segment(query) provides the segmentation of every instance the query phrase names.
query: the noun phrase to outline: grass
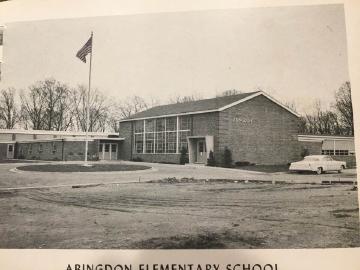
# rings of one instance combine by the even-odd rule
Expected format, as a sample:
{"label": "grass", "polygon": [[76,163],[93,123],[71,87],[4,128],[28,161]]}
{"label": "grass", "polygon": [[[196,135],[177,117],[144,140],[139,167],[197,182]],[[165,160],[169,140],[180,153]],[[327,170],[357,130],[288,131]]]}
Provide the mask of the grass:
{"label": "grass", "polygon": [[269,173],[280,172],[288,172],[289,170],[289,165],[283,164],[285,165],[257,165],[239,166],[238,166],[234,168],[245,170],[263,172]]}
{"label": "grass", "polygon": [[80,164],[57,164],[55,165],[48,164],[44,165],[29,165],[17,167],[18,170],[26,171],[49,172],[91,172],[114,171],[134,171],[141,170],[150,169],[150,167],[141,165],[135,165],[113,164],[96,164],[92,166],[88,167],[83,166]]}
{"label": "grass", "polygon": [[0,160],[0,164],[5,163],[5,164],[10,163],[10,164],[13,163],[35,163],[39,161],[26,160],[18,159],[7,159],[5,160]]}

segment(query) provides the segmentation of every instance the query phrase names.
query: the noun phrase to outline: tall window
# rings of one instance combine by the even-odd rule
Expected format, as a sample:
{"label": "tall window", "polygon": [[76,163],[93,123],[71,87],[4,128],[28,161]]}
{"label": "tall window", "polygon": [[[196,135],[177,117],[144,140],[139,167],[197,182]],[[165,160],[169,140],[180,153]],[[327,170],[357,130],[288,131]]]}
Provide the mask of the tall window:
{"label": "tall window", "polygon": [[187,150],[188,150],[188,148],[187,137],[191,135],[191,117],[189,116],[182,116],[180,117],[179,118],[179,146],[178,151],[180,152],[183,147]]}
{"label": "tall window", "polygon": [[143,153],[143,134],[135,134],[135,153]]}
{"label": "tall window", "polygon": [[134,124],[134,152],[137,153],[143,153],[143,149],[144,131],[144,121],[140,120],[141,121],[135,121]]}
{"label": "tall window", "polygon": [[188,148],[187,143],[187,137],[191,135],[191,116],[182,116],[180,117],[168,117],[164,118],[150,119],[135,121],[134,126],[134,153],[178,153],[183,147]]}
{"label": "tall window", "polygon": [[176,153],[176,143],[177,145],[176,138],[176,132],[167,132],[166,135],[166,153]]}
{"label": "tall window", "polygon": [[154,153],[155,145],[155,136],[154,132],[150,132],[152,133],[146,133],[145,138],[146,141],[145,148],[146,153]]}
{"label": "tall window", "polygon": [[160,133],[156,133],[156,151],[154,152],[159,153],[165,153],[165,133],[163,132],[158,132]]}

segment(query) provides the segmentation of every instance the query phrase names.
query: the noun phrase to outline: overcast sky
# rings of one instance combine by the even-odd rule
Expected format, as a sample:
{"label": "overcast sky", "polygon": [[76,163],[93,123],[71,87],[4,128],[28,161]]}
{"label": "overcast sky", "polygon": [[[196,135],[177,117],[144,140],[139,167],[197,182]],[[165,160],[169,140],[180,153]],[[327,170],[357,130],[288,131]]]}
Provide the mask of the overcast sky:
{"label": "overcast sky", "polygon": [[322,99],[324,104],[329,104],[333,99],[334,91],[344,82],[349,79],[348,71],[344,11],[342,5],[324,5],[320,6],[263,8],[135,15],[23,22],[7,24],[4,36],[4,63],[2,69],[2,87],[11,86],[18,88],[25,88],[33,82],[51,77],[74,86],[78,84],[88,84],[88,66],[74,56],[90,36],[90,32],[94,30],[93,63],[92,84],[109,96],[122,98],[134,94],[149,98],[157,98],[164,104],[169,98],[179,95],[190,95],[194,94],[204,97],[212,97],[224,90],[237,89],[246,92],[261,88],[280,100],[287,102],[295,102],[300,112],[310,111],[315,99]]}

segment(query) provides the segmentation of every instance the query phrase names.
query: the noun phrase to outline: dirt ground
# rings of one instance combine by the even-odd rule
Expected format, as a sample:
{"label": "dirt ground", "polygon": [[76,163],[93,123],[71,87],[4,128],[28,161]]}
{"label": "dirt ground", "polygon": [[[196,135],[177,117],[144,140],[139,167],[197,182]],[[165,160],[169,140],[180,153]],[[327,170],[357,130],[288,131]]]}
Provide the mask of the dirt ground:
{"label": "dirt ground", "polygon": [[184,183],[170,182],[155,183],[129,183],[77,188],[68,187],[0,192],[0,248],[114,248],[118,249],[189,248],[335,248],[360,246],[359,231],[359,212],[356,191],[352,191],[350,185],[271,184],[201,181]]}

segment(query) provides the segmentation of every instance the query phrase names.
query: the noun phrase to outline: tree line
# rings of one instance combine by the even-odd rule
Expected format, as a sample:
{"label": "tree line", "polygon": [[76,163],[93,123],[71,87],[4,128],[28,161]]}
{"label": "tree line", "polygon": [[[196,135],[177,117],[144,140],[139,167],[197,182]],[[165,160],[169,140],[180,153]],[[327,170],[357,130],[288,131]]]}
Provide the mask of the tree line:
{"label": "tree line", "polygon": [[[27,90],[18,91],[12,87],[0,91],[0,128],[12,129],[17,128],[43,130],[86,131],[86,115],[87,87],[83,85],[72,87],[51,78],[31,84]],[[320,101],[316,101],[313,112],[305,113],[300,119],[299,132],[305,134],[354,135],[353,116],[350,82],[345,82],[335,93],[334,102],[329,109],[323,109]],[[90,93],[89,120],[89,131],[119,131],[119,120],[159,104],[156,99],[146,100],[139,96],[134,95],[119,100],[107,97],[97,89],[92,89]],[[190,96],[177,96],[170,98],[169,103],[181,103],[194,101],[203,98],[198,93]],[[221,92],[217,97],[235,95],[242,92],[234,89]],[[291,109],[296,110],[294,103],[286,103]]]}
{"label": "tree line", "polygon": [[334,101],[328,109],[322,108],[321,100],[316,100],[313,111],[309,113],[305,113],[301,118],[301,123],[299,128],[299,132],[304,134],[323,135],[354,135],[353,108],[352,104],[351,91],[351,84],[347,81],[339,87],[336,91],[334,97]]}
{"label": "tree line", "polygon": [[[8,129],[19,128],[39,130],[86,131],[86,119],[87,87],[82,85],[72,88],[65,84],[54,79],[50,78],[43,81],[39,81],[29,86],[27,90],[18,91],[13,88],[9,88],[1,90],[0,95],[0,128],[4,128]],[[119,120],[149,107],[149,103],[139,96],[132,96],[120,101],[108,98],[97,89],[92,89],[90,93],[89,104],[89,131],[117,131]]]}

